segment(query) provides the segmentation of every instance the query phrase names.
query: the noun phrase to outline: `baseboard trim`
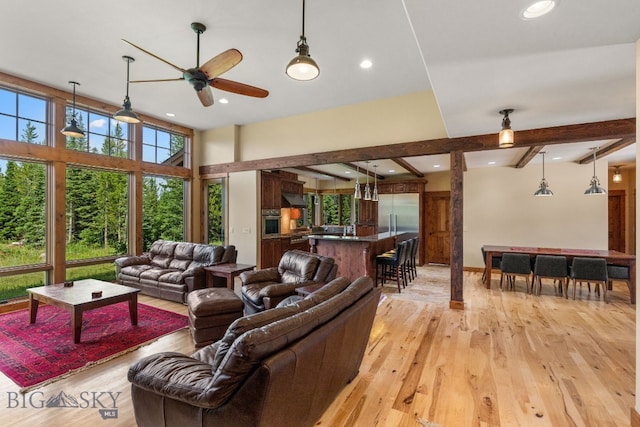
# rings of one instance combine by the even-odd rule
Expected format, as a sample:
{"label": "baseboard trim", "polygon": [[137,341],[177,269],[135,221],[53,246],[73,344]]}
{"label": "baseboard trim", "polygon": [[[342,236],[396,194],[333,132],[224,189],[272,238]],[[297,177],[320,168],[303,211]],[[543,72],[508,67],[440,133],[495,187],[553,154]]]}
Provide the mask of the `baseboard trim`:
{"label": "baseboard trim", "polygon": [[19,310],[24,309],[28,307],[28,300],[20,299],[22,300],[10,301],[8,303],[2,304],[0,306],[0,313],[4,313]]}

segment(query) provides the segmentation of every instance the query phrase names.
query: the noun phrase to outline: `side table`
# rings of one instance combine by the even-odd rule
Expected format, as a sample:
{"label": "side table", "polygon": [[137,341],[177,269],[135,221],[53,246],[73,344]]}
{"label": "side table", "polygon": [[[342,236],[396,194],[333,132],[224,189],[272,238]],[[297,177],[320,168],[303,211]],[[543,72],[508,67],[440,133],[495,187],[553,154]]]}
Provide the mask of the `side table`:
{"label": "side table", "polygon": [[228,289],[234,290],[234,278],[238,276],[243,272],[252,270],[256,267],[255,265],[231,263],[226,263],[217,265],[204,267],[206,274],[206,288],[213,288],[213,277],[219,277],[226,278],[226,284]]}

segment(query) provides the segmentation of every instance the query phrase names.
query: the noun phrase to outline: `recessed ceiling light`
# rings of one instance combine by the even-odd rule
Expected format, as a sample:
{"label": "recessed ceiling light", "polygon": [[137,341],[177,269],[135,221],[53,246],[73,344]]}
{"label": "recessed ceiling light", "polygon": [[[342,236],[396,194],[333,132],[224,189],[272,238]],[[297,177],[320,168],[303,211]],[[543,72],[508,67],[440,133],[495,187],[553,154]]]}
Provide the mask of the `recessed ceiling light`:
{"label": "recessed ceiling light", "polygon": [[364,69],[367,69],[372,67],[372,63],[369,59],[365,59],[360,63],[360,67]]}
{"label": "recessed ceiling light", "polygon": [[173,113],[168,112],[167,111],[166,116],[171,117],[175,117],[175,114]]}
{"label": "recessed ceiling light", "polygon": [[442,165],[437,164],[432,167],[436,168],[440,168],[441,166]]}
{"label": "recessed ceiling light", "polygon": [[221,98],[219,101],[219,103],[223,104],[227,104],[230,102],[225,98]]}
{"label": "recessed ceiling light", "polygon": [[552,160],[558,160],[562,159],[562,157],[553,157]]}
{"label": "recessed ceiling light", "polygon": [[534,19],[542,16],[552,11],[560,0],[540,0],[535,2],[522,11],[522,18],[527,19]]}
{"label": "recessed ceiling light", "polygon": [[497,163],[495,161],[492,161],[488,162],[488,165],[494,165]]}
{"label": "recessed ceiling light", "polygon": [[397,171],[395,169],[391,169],[390,168],[389,173],[394,173]]}
{"label": "recessed ceiling light", "polygon": [[352,172],[347,170],[346,172],[345,170],[345,174],[351,174]]}

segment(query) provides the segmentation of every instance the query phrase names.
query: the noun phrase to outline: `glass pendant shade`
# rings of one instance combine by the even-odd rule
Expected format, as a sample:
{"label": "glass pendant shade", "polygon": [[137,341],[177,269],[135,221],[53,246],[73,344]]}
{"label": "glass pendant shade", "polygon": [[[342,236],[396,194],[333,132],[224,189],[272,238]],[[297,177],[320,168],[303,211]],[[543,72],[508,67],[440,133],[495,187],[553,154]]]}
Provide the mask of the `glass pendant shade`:
{"label": "glass pendant shade", "polygon": [[551,191],[547,182],[545,178],[545,167],[544,158],[545,152],[542,152],[542,178],[538,189],[534,194],[534,196],[553,196],[553,192]]}
{"label": "glass pendant shade", "polygon": [[356,165],[356,179],[354,197],[355,199],[359,199],[362,198],[361,190],[359,182],[359,168],[357,163]]}
{"label": "glass pendant shade", "polygon": [[499,134],[499,148],[511,148],[514,144],[514,133],[510,126],[510,121],[509,114],[513,112],[513,109],[506,109],[499,112],[504,116],[502,122],[502,128]]}
{"label": "glass pendant shade", "polygon": [[84,131],[78,127],[76,119],[75,103],[76,93],[76,87],[80,83],[73,81],[68,82],[73,85],[72,111],[70,123],[61,130],[61,133],[69,137],[81,138],[85,136]]}
{"label": "glass pendant shade", "polygon": [[600,182],[596,175],[596,164],[595,166],[596,158],[596,151],[599,147],[594,147],[596,148],[592,148],[593,152],[593,176],[590,182],[589,187],[585,190],[584,195],[597,195],[606,194],[606,190],[600,186]]}
{"label": "glass pendant shade", "polygon": [[309,47],[306,41],[305,32],[305,1],[303,0],[302,11],[302,33],[296,47],[296,53],[299,54],[289,62],[286,68],[286,73],[290,78],[301,81],[307,81],[315,79],[319,74],[319,68],[316,62],[311,57],[309,53]]}
{"label": "glass pendant shade", "polygon": [[368,163],[370,162],[366,161],[367,165],[366,170],[367,178],[365,186],[364,196],[364,200],[370,201],[372,197],[371,196],[371,192],[369,182],[369,174]]}
{"label": "glass pendant shade", "polygon": [[374,165],[374,187],[372,196],[371,200],[377,202],[379,201],[379,197],[377,185],[377,165]]}
{"label": "glass pendant shade", "polygon": [[127,63],[127,72],[126,95],[123,104],[123,108],[115,113],[113,117],[116,120],[128,123],[139,123],[140,120],[137,114],[132,110],[129,95],[129,64],[134,61],[134,58],[127,56],[122,56],[123,60]]}
{"label": "glass pendant shade", "polygon": [[622,182],[622,177],[619,166],[615,166],[615,170],[614,172],[613,179],[612,177],[613,182],[618,183]]}

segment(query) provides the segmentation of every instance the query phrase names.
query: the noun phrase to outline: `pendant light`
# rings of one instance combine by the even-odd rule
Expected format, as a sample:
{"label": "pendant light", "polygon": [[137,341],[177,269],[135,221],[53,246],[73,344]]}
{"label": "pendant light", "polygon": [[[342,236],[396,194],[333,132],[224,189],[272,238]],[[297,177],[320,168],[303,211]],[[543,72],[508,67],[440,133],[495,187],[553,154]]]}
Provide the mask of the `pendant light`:
{"label": "pendant light", "polygon": [[305,0],[302,1],[302,34],[299,40],[295,51],[299,54],[291,60],[287,66],[286,70],[286,74],[293,79],[301,81],[306,81],[315,79],[319,74],[319,68],[315,61],[310,56],[309,51],[309,47],[307,44],[305,34]]}
{"label": "pendant light", "polygon": [[374,188],[371,200],[377,202],[379,201],[379,197],[377,185],[377,165],[375,164],[373,165],[374,169]]}
{"label": "pendant light", "polygon": [[596,152],[599,147],[594,147],[590,149],[594,150],[593,151],[593,176],[591,180],[589,188],[585,190],[584,194],[589,195],[595,195],[606,194],[606,190],[600,186],[599,180],[596,175]]}
{"label": "pendant light", "polygon": [[356,178],[355,189],[354,198],[356,199],[360,199],[362,196],[359,181],[359,165],[360,164],[356,163]]}
{"label": "pendant light", "polygon": [[316,178],[315,181],[315,196],[314,203],[315,205],[319,205],[320,201],[318,191],[318,178]]}
{"label": "pendant light", "polygon": [[505,109],[498,112],[503,115],[502,128],[499,134],[499,148],[508,148],[513,147],[514,143],[514,133],[510,126],[511,124],[509,117],[509,114],[513,113],[515,109]]}
{"label": "pendant light", "polygon": [[127,56],[123,56],[122,58],[127,64],[127,72],[126,95],[123,104],[123,108],[115,113],[113,117],[116,120],[128,123],[139,123],[140,121],[138,116],[131,108],[131,103],[129,97],[129,67],[130,63],[134,61],[134,58]]}
{"label": "pendant light", "polygon": [[73,85],[72,111],[70,123],[61,130],[61,133],[69,137],[81,138],[85,136],[83,130],[78,127],[76,119],[75,103],[76,93],[76,87],[80,83],[73,81],[68,82]]}
{"label": "pendant light", "polygon": [[614,172],[613,179],[612,177],[613,182],[618,183],[622,182],[622,176],[620,170],[620,166],[615,166],[615,170]]}
{"label": "pendant light", "polygon": [[553,196],[553,192],[550,190],[547,182],[545,178],[545,163],[544,159],[545,153],[544,151],[539,154],[542,154],[542,178],[539,185],[539,189],[534,193],[534,196]]}
{"label": "pendant light", "polygon": [[371,192],[369,182],[369,171],[368,167],[369,161],[366,161],[366,175],[367,179],[366,180],[364,196],[364,200],[370,201],[372,197],[371,196]]}

